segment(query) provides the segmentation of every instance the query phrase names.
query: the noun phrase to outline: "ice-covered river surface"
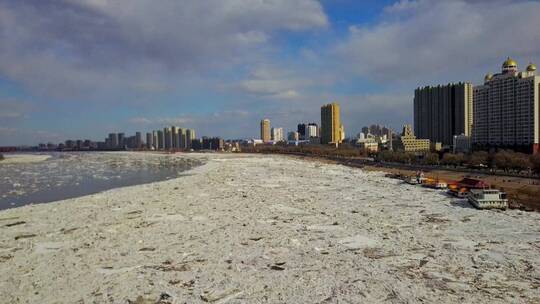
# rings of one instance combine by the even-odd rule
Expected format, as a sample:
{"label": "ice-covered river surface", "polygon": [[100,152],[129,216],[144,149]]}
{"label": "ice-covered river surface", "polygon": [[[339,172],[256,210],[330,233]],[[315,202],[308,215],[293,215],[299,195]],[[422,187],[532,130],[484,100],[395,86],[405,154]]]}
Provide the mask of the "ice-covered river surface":
{"label": "ice-covered river surface", "polygon": [[183,157],[159,154],[128,152],[72,152],[70,153],[52,153],[50,158],[40,162],[16,163],[0,163],[0,210],[16,207],[28,204],[49,202],[86,195],[118,187],[147,183],[169,179],[177,177],[184,171],[201,164],[201,161]]}

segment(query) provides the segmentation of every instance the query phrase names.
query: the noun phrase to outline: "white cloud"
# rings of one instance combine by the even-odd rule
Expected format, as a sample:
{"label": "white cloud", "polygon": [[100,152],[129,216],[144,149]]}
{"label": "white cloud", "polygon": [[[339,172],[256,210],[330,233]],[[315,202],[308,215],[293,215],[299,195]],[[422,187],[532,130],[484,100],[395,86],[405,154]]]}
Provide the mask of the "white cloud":
{"label": "white cloud", "polygon": [[142,0],[119,0],[115,1],[95,0],[46,0],[18,1],[0,0],[0,75],[21,83],[34,91],[51,96],[67,97],[120,88],[154,91],[169,87],[187,73],[191,76],[229,66],[252,56],[260,48],[269,44],[277,31],[304,31],[328,26],[328,21],[320,2],[313,0],[231,0],[209,1],[191,0],[177,1],[169,0],[157,2]]}
{"label": "white cloud", "polygon": [[300,98],[301,94],[299,91],[314,84],[313,80],[300,73],[301,71],[289,70],[267,65],[262,65],[253,70],[247,78],[239,83],[237,87],[242,91],[257,97],[261,97],[272,100],[296,100]]}
{"label": "white cloud", "polygon": [[388,81],[409,82],[476,80],[480,80],[487,71],[497,72],[501,63],[508,56],[516,57],[524,65],[530,60],[538,61],[540,45],[540,19],[537,15],[540,11],[540,3],[536,1],[436,1],[421,0],[417,1],[401,1],[385,9],[385,15],[378,23],[368,26],[351,26],[348,39],[337,46],[336,52],[344,62],[344,68],[349,72],[377,80],[383,83]]}

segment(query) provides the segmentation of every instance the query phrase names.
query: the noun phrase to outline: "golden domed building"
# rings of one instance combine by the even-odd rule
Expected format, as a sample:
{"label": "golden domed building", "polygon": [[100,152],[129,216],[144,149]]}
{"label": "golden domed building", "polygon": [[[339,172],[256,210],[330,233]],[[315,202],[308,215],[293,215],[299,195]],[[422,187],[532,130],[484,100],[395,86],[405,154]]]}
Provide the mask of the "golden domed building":
{"label": "golden domed building", "polygon": [[539,149],[540,125],[540,77],[536,76],[536,67],[532,62],[527,66],[525,71],[519,72],[517,62],[509,57],[502,63],[502,73],[493,75],[488,73],[484,79],[484,85],[474,86],[473,99],[474,106],[473,115],[473,148],[480,149],[502,148],[531,153],[537,153]]}
{"label": "golden domed building", "polygon": [[503,73],[512,72],[517,72],[518,67],[517,62],[509,57],[508,57],[506,61],[502,64],[502,69]]}

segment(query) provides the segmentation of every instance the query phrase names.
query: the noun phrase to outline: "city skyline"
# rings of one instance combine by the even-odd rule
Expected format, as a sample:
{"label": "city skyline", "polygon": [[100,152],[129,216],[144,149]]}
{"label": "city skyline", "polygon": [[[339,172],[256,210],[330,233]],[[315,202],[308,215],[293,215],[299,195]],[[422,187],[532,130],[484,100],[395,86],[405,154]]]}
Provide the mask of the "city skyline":
{"label": "city skyline", "polygon": [[[195,0],[149,8],[144,2],[130,2],[131,10],[122,16],[124,2],[79,1],[0,1],[3,31],[0,35],[5,47],[0,50],[0,145],[33,144],[79,137],[100,140],[103,134],[122,130],[127,133],[157,129],[165,125],[192,126],[202,135],[229,138],[249,138],[257,136],[252,127],[264,116],[287,130],[294,130],[297,123],[318,117],[318,107],[332,100],[339,100],[349,134],[355,134],[365,125],[380,123],[399,131],[404,123],[412,123],[414,88],[462,81],[481,86],[485,71],[496,71],[501,59],[510,56],[523,65],[540,62],[540,34],[535,30],[540,24],[536,16],[540,6],[537,1],[361,1],[344,0],[319,2],[307,0],[246,3],[227,10],[231,3],[224,1],[211,5]],[[209,11],[216,18],[211,22],[201,17]],[[138,24],[152,25],[156,32],[150,32]]]}

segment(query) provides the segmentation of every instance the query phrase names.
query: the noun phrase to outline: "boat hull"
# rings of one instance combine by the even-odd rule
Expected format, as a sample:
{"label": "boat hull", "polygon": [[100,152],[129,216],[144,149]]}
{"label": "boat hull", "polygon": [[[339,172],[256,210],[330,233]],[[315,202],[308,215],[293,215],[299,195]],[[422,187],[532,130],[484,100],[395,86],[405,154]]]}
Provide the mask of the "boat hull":
{"label": "boat hull", "polygon": [[479,200],[469,195],[468,200],[475,208],[480,209],[499,209],[506,210],[508,207],[508,200],[504,199],[496,200]]}

